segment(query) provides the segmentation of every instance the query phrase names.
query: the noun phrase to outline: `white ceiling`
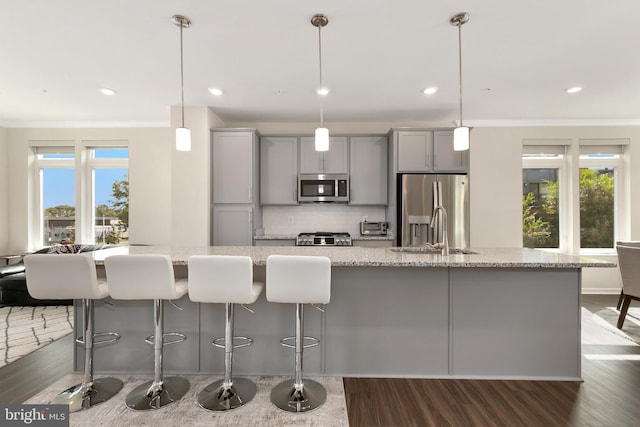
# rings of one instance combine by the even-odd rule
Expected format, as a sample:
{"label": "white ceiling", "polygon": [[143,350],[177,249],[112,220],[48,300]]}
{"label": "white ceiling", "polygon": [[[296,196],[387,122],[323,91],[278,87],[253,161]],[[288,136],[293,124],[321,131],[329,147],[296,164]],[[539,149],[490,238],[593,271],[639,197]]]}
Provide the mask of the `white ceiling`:
{"label": "white ceiling", "polygon": [[[180,105],[179,30],[171,21],[172,14],[184,14],[192,20],[192,27],[184,30],[185,104],[189,106],[209,106],[226,122],[313,122],[319,120],[318,83],[318,30],[309,23],[314,13],[325,13],[330,22],[322,31],[324,83],[332,90],[325,100],[325,122],[376,122],[455,121],[458,117],[458,32],[448,19],[457,12],[468,11],[472,19],[462,28],[463,60],[464,117],[466,124],[508,122],[640,123],[640,25],[635,21],[640,13],[639,0],[392,0],[181,0],[0,0],[0,124],[9,127],[63,124],[72,125],[93,124],[168,125],[170,106]],[[116,96],[106,97],[97,90],[104,86],[118,91]],[[569,96],[564,90],[575,85],[585,87],[582,92]],[[430,85],[441,89],[430,98],[421,92]],[[206,89],[219,86],[226,93],[214,98]]]}

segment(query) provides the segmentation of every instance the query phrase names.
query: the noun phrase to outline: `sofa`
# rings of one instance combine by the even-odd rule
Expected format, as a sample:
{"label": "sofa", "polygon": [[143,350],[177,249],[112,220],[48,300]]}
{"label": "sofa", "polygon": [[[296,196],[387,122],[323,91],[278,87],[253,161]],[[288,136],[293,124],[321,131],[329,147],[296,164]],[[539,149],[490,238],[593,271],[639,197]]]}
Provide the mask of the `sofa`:
{"label": "sofa", "polygon": [[[26,282],[25,268],[22,258],[19,262],[0,267],[0,306],[33,306],[56,305],[72,305],[74,300],[41,300],[32,298],[28,292]],[[115,247],[115,245],[100,244],[96,245],[87,245],[70,244],[66,245],[56,245],[40,249],[33,253],[62,254],[90,252]]]}

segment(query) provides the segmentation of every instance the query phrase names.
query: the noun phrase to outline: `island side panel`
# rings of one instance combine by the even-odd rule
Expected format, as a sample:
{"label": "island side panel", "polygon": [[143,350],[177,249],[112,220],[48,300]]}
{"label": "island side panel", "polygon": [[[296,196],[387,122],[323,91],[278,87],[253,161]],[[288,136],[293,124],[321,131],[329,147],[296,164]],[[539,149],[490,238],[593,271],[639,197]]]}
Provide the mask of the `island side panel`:
{"label": "island side panel", "polygon": [[444,268],[409,268],[378,267],[366,268],[334,267],[332,271],[332,290],[331,301],[326,307],[326,321],[325,372],[330,375],[373,377],[442,377],[448,374],[448,321],[449,313],[448,270]]}
{"label": "island side panel", "polygon": [[460,269],[452,269],[451,305],[452,331],[452,374],[457,377],[567,379],[580,380],[580,365],[580,307],[581,273],[579,269]]}
{"label": "island side panel", "polygon": [[[119,333],[121,338],[114,343],[102,345],[94,345],[94,369],[96,373],[143,373],[152,374],[154,370],[154,354],[153,345],[145,343],[145,338],[154,334],[153,300],[115,300],[108,298],[104,301],[94,301],[94,329],[96,333],[110,331]],[[183,309],[179,310],[166,301],[164,303],[164,333],[177,332],[183,333],[188,337],[185,342],[164,346],[163,356],[164,372],[169,373],[197,372],[199,343],[198,314],[199,307],[185,296],[174,302]],[[81,372],[84,368],[84,352],[82,344],[75,344],[74,370]],[[80,301],[75,301],[75,336],[82,336],[82,310]],[[96,341],[108,338],[96,337]],[[173,340],[175,337],[167,337],[166,340]]]}

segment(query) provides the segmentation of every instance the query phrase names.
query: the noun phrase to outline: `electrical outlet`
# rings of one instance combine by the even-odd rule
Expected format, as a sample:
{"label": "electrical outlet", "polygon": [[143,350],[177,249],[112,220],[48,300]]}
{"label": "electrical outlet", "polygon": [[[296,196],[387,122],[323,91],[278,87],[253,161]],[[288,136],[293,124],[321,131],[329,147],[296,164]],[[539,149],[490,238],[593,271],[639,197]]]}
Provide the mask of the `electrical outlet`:
{"label": "electrical outlet", "polygon": [[288,223],[291,225],[295,224],[294,223],[294,216],[288,216]]}
{"label": "electrical outlet", "polygon": [[362,216],[362,222],[366,222],[368,218],[367,216]]}

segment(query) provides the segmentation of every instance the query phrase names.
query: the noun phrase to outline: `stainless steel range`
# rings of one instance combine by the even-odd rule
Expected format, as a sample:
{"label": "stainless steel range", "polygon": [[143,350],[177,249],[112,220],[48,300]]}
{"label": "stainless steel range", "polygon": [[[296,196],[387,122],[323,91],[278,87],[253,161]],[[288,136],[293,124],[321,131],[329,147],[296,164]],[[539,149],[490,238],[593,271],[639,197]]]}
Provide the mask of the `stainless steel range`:
{"label": "stainless steel range", "polygon": [[305,232],[298,235],[296,241],[296,246],[352,246],[352,241],[349,233],[343,232]]}

